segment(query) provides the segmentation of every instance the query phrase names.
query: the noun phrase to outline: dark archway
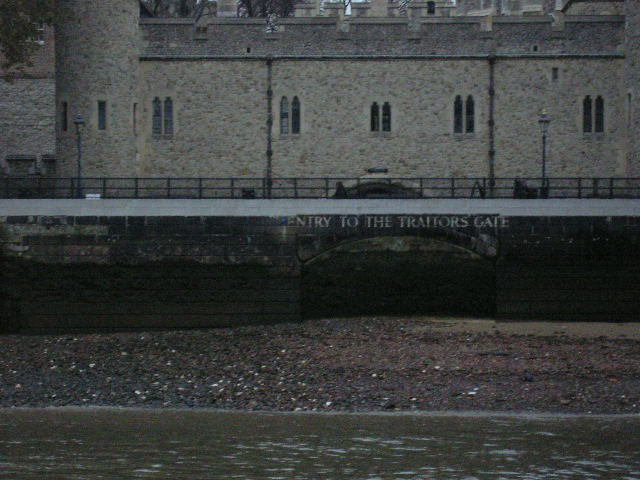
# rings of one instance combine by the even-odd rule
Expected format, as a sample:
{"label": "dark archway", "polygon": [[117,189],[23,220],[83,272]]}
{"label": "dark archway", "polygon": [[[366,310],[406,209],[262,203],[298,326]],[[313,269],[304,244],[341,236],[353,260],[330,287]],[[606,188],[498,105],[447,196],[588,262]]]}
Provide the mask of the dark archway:
{"label": "dark archway", "polygon": [[304,262],[302,266],[302,316],[310,318],[367,315],[446,315],[491,316],[495,315],[495,262],[467,249],[440,239],[416,237],[374,237],[340,244]]}

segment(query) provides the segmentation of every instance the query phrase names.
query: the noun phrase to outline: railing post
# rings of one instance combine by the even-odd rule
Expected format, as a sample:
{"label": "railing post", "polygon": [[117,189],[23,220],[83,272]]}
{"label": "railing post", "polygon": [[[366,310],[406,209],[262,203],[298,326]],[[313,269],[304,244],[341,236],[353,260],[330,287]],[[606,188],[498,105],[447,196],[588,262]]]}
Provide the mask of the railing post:
{"label": "railing post", "polygon": [[592,195],[594,198],[598,198],[599,197],[598,186],[598,178],[593,178],[592,181]]}
{"label": "railing post", "polygon": [[328,199],[329,197],[329,180],[326,176],[325,178],[325,198]]}
{"label": "railing post", "polygon": [[295,178],[293,179],[294,191],[294,198],[298,198],[297,182],[297,178]]}
{"label": "railing post", "polygon": [[134,198],[139,198],[139,192],[138,177],[135,177],[134,180]]}
{"label": "railing post", "polygon": [[582,179],[580,176],[577,180],[578,184],[577,189],[578,191],[577,198],[582,198]]}
{"label": "railing post", "polygon": [[230,188],[231,198],[235,198],[234,187],[234,178],[231,178],[230,181]]}
{"label": "railing post", "polygon": [[609,199],[614,198],[614,179],[615,178],[611,177],[609,183]]}
{"label": "railing post", "polygon": [[450,188],[451,192],[450,191],[452,200],[454,197],[455,199],[455,179],[453,176],[451,179],[451,184]]}
{"label": "railing post", "polygon": [[198,179],[198,198],[201,199],[202,199],[203,193],[202,188],[202,179],[200,176]]}
{"label": "railing post", "polygon": [[107,190],[106,186],[107,182],[107,177],[103,177],[102,180],[102,194],[101,192],[102,198],[106,198],[107,194],[106,195]]}

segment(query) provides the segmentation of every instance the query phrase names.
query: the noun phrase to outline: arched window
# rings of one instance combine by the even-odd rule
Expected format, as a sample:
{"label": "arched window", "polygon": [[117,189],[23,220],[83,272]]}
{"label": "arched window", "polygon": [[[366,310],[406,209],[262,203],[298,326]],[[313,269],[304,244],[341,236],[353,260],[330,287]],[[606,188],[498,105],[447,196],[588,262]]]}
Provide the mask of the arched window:
{"label": "arched window", "polygon": [[300,116],[300,102],[297,96],[293,98],[291,109],[291,130],[292,134],[300,134],[300,123],[301,125]]}
{"label": "arched window", "polygon": [[285,135],[289,133],[289,105],[288,101],[286,97],[282,97],[280,104],[280,133]]}
{"label": "arched window", "polygon": [[390,103],[386,102],[383,104],[382,111],[382,131],[386,132],[390,132],[391,130],[391,108]]}
{"label": "arched window", "polygon": [[164,104],[164,135],[173,135],[173,105],[171,97],[166,97]]}
{"label": "arched window", "polygon": [[604,101],[602,97],[598,96],[595,101],[595,120],[594,131],[597,133],[604,133]]}
{"label": "arched window", "polygon": [[[152,135],[162,135],[171,136],[174,132],[174,111],[173,102],[171,97],[166,97],[163,103],[159,97],[154,97],[152,104]],[[135,128],[135,116],[136,106],[134,103],[134,130]]]}
{"label": "arched window", "polygon": [[152,134],[157,135],[162,134],[162,109],[161,100],[157,97],[155,97],[152,103]]}
{"label": "arched window", "polygon": [[370,113],[371,121],[371,130],[372,132],[376,132],[380,130],[380,113],[378,104],[375,101],[371,106],[371,115]]}
{"label": "arched window", "polygon": [[473,133],[475,129],[475,121],[474,117],[475,109],[473,97],[469,95],[466,101],[466,111],[465,109],[466,120],[465,129],[466,133]]}
{"label": "arched window", "polygon": [[455,97],[454,104],[454,133],[463,133],[463,103],[460,95]]}
{"label": "arched window", "polygon": [[583,101],[583,132],[588,133],[592,132],[592,124],[593,120],[592,109],[592,100],[590,96],[586,96]]}
{"label": "arched window", "polygon": [[427,4],[427,14],[435,14],[436,9],[435,6],[435,1],[428,1]]}

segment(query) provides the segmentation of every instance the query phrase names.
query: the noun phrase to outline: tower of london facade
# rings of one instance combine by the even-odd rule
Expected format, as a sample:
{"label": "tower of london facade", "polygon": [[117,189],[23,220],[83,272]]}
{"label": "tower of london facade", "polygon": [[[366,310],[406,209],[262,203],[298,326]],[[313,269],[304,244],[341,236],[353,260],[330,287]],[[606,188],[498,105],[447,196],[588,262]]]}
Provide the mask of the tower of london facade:
{"label": "tower of london facade", "polygon": [[640,177],[640,1],[601,2],[524,0],[414,1],[401,4],[386,0],[356,3],[346,15],[344,5],[311,1],[297,5],[295,16],[266,23],[264,19],[236,18],[234,1],[219,0],[216,15],[192,19],[153,18],[142,15],[138,0],[61,0],[67,21],[56,28],[55,124],[57,176],[76,175],[77,138],[74,119],[81,114],[84,176],[133,177],[262,177],[267,172],[274,177],[359,177],[369,169],[386,169],[393,177],[539,177],[541,158],[539,115],[544,111],[550,118],[546,156],[548,177]]}

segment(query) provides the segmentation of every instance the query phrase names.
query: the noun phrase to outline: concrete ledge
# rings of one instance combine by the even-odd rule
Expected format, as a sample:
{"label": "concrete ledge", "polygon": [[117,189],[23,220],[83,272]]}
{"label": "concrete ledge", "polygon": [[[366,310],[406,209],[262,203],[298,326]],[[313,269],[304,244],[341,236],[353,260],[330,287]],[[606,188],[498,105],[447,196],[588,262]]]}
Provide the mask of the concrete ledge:
{"label": "concrete ledge", "polygon": [[640,199],[544,199],[527,200],[497,199],[381,199],[377,200],[365,199],[344,200],[330,199],[296,199],[249,200],[231,199],[205,200],[155,199],[151,200],[133,199],[111,199],[97,200],[75,199],[0,199],[0,217],[13,216],[215,216],[282,216],[323,214],[327,215],[392,214],[430,214],[493,215],[534,217],[593,216],[638,216],[640,211]]}

